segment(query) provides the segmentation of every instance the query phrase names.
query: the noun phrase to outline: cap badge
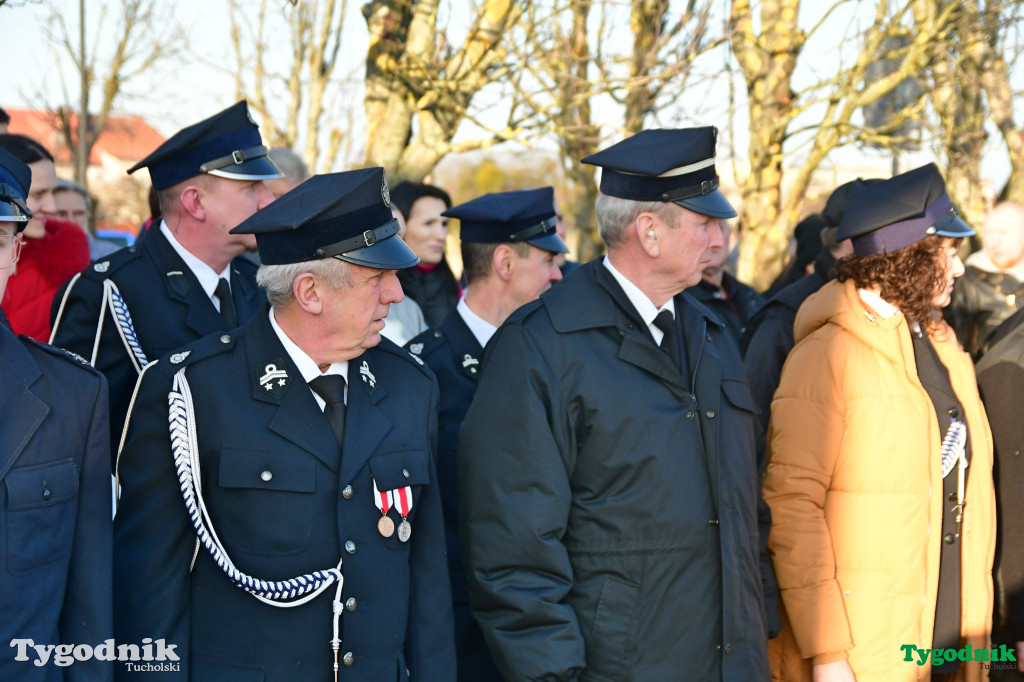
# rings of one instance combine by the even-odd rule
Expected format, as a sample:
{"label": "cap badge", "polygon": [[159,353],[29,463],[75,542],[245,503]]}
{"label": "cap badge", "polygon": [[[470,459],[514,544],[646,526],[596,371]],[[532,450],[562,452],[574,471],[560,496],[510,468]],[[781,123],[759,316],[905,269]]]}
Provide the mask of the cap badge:
{"label": "cap badge", "polygon": [[414,343],[409,345],[409,350],[413,355],[418,355],[423,352],[424,343]]}
{"label": "cap badge", "polygon": [[383,174],[382,179],[381,195],[385,205],[390,207],[391,205],[390,195],[386,177],[387,176]]}
{"label": "cap badge", "polygon": [[273,395],[279,395],[280,389],[286,386],[288,376],[286,370],[279,370],[274,362],[265,366],[264,373],[259,380],[262,387]]}
{"label": "cap badge", "polygon": [[109,270],[110,262],[106,260],[97,263],[93,266],[95,271],[100,273],[104,273]]}
{"label": "cap badge", "polygon": [[180,364],[191,354],[191,350],[172,354],[169,359],[171,364]]}
{"label": "cap badge", "polygon": [[363,361],[359,369],[359,372],[364,383],[368,383],[371,388],[375,388],[376,381],[375,377],[370,370],[366,361]]}

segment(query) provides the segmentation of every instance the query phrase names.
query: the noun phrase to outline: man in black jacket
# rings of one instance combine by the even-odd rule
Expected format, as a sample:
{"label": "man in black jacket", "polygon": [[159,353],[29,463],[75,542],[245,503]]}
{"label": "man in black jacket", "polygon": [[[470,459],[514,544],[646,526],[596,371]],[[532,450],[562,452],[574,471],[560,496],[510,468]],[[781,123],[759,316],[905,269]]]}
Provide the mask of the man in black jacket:
{"label": "man in black jacket", "polygon": [[158,194],[164,220],[150,229],[140,242],[94,263],[70,281],[53,300],[51,342],[85,357],[108,378],[111,400],[111,444],[115,458],[135,382],[147,362],[215,331],[229,330],[249,320],[263,302],[254,280],[256,265],[240,256],[255,243],[250,235],[231,235],[230,230],[274,199],[262,182],[281,175],[268,159],[258,129],[243,101],[174,135],[128,172],[147,167]]}
{"label": "man in black jacket", "polygon": [[608,257],[590,263],[511,316],[489,343],[478,391],[461,430],[459,456],[460,522],[471,606],[503,676],[510,680],[580,680],[627,682],[686,679],[743,681],[768,679],[767,636],[758,557],[768,530],[758,525],[759,478],[755,462],[756,417],[738,353],[717,317],[682,291],[696,283],[709,260],[708,248],[723,243],[717,220],[736,215],[718,188],[714,159],[717,130],[709,128],[644,131],[583,161],[604,167],[596,209]]}

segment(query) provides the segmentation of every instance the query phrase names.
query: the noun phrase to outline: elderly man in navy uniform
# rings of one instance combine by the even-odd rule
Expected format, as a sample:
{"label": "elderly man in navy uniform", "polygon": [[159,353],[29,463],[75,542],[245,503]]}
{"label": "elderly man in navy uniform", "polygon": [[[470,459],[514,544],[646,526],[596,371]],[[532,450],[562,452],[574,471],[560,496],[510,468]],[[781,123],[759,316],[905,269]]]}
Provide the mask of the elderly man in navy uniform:
{"label": "elderly man in navy uniform", "polygon": [[759,566],[759,479],[755,459],[758,424],[740,358],[722,323],[683,290],[697,283],[715,245],[723,243],[718,220],[736,215],[718,188],[714,164],[716,129],[646,130],[583,161],[604,167],[596,209],[608,256],[587,265],[511,316],[490,342],[477,394],[461,428],[459,454],[460,520],[471,606],[503,676],[512,680],[631,682],[686,679],[743,681],[768,679],[765,616]]}
{"label": "elderly man in navy uniform", "polygon": [[455,679],[455,666],[442,515],[435,467],[438,384],[420,361],[379,335],[390,304],[403,298],[396,271],[419,262],[397,235],[382,168],[313,177],[233,230],[237,234],[255,234],[262,264],[257,277],[270,302],[250,323],[230,333],[215,334],[148,366],[139,380],[138,399],[127,423],[127,441],[118,463],[123,494],[115,522],[115,618],[118,642],[160,637],[177,646],[182,669],[194,680],[341,680],[370,682]]}
{"label": "elderly man in navy uniform", "polygon": [[[111,663],[92,659],[75,662],[69,667],[56,667],[52,656],[42,667],[33,647],[65,644],[97,646],[112,636],[111,591],[111,498],[109,468],[107,390],[103,376],[64,352],[24,336],[16,338],[0,312],[0,432],[0,523],[6,531],[0,536],[0,680],[109,680],[114,672]],[[0,297],[19,257],[21,233],[31,215],[25,201],[31,178],[30,167],[0,149]]]}
{"label": "elderly man in navy uniform", "polygon": [[475,394],[482,351],[504,320],[519,307],[535,299],[562,276],[554,257],[568,250],[556,231],[557,218],[552,187],[488,194],[445,211],[443,216],[459,219],[462,258],[467,287],[464,296],[437,328],[426,331],[408,343],[409,351],[420,356],[435,373],[440,389],[438,473],[444,511],[449,568],[453,592],[459,681],[476,682],[500,680],[481,633],[470,612],[458,534],[458,500],[456,452],[459,428]]}
{"label": "elderly man in navy uniform", "polygon": [[115,452],[138,374],[148,361],[213,332],[228,330],[251,319],[263,300],[254,280],[256,266],[240,256],[254,242],[251,235],[232,234],[230,230],[274,199],[262,181],[282,175],[268,159],[257,127],[244,101],[175,134],[128,173],[147,166],[160,202],[163,220],[146,234],[140,243],[96,262],[72,280],[54,299],[52,343],[84,356],[105,375],[110,385],[112,446]]}

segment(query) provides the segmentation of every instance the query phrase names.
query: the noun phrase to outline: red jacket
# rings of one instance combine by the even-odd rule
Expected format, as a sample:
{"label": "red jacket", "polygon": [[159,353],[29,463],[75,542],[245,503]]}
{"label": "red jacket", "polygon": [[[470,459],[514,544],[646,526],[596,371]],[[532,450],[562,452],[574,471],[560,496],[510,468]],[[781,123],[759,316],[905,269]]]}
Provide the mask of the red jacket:
{"label": "red jacket", "polygon": [[75,223],[47,218],[45,225],[45,235],[39,239],[26,239],[15,273],[10,277],[0,306],[6,315],[15,334],[24,334],[40,342],[48,343],[50,334],[50,311],[53,298],[60,286],[74,275],[83,270],[90,262],[88,239],[84,231]]}

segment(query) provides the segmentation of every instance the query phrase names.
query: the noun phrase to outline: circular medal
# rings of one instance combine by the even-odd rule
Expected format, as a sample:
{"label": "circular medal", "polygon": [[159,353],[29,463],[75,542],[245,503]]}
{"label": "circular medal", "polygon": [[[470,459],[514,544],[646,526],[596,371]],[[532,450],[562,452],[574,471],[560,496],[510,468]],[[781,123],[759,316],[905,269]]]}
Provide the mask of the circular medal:
{"label": "circular medal", "polygon": [[395,528],[393,520],[388,515],[382,515],[378,521],[377,526],[378,530],[383,537],[390,537],[394,534]]}
{"label": "circular medal", "polygon": [[407,520],[403,519],[398,528],[398,537],[401,542],[406,542],[410,539],[411,535],[411,526]]}

